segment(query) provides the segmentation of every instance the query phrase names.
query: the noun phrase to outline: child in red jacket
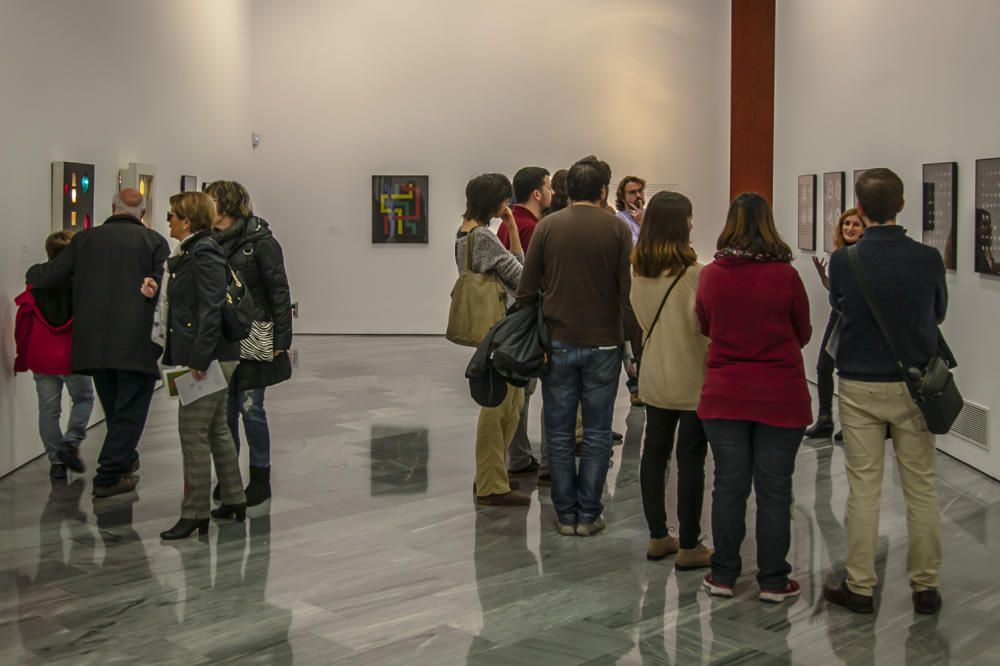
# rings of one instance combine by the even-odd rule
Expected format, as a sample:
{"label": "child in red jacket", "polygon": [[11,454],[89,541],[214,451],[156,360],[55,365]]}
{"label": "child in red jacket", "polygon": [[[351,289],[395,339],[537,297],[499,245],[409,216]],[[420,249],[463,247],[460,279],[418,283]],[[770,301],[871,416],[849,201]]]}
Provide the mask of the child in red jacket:
{"label": "child in red jacket", "polygon": [[[18,307],[15,329],[16,354],[14,372],[22,372],[32,370],[39,402],[39,432],[50,462],[50,479],[65,480],[68,468],[78,473],[84,472],[85,468],[79,454],[79,446],[85,436],[94,401],[92,382],[89,376],[72,373],[70,359],[72,324],[72,293],[70,289],[36,289],[28,285],[27,289],[14,300]],[[73,233],[66,231],[52,233],[46,240],[45,247],[48,258],[52,259],[69,245]],[[65,384],[72,400],[72,406],[66,432],[61,427],[62,388]]]}

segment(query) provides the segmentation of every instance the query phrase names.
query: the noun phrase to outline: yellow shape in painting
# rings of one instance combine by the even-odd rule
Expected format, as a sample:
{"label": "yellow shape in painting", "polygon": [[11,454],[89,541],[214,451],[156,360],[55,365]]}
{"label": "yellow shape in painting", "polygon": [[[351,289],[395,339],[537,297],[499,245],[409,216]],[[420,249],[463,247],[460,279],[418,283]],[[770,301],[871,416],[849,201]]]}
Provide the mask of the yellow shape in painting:
{"label": "yellow shape in painting", "polygon": [[380,197],[380,213],[389,213],[393,211],[389,208],[388,209],[386,202],[390,195],[382,194]]}
{"label": "yellow shape in painting", "polygon": [[77,212],[75,211],[71,211],[70,222],[73,227],[77,226]]}
{"label": "yellow shape in painting", "polygon": [[145,195],[145,180],[140,178],[139,183],[139,191],[140,195]]}
{"label": "yellow shape in painting", "polygon": [[393,194],[392,197],[393,199],[404,200],[412,200],[414,197],[412,190],[407,194]]}
{"label": "yellow shape in painting", "polygon": [[71,202],[75,204],[76,202],[77,204],[77,190],[74,186],[71,190]]}

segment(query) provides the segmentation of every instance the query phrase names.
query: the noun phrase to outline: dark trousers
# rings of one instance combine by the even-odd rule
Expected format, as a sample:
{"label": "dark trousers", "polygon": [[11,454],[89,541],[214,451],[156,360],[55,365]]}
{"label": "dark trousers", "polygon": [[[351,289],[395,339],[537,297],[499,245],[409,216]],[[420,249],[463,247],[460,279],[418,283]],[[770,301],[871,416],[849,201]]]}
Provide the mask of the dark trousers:
{"label": "dark trousers", "polygon": [[665,489],[667,472],[677,433],[677,456],[678,478],[677,506],[679,525],[680,548],[695,549],[699,539],[704,490],[704,465],[707,454],[707,440],[702,423],[695,412],[663,409],[646,405],[646,437],[641,459],[640,480],[643,507],[651,538],[663,538],[668,536],[665,505]]}
{"label": "dark trousers", "polygon": [[834,389],[834,381],[835,359],[825,350],[833,329],[839,317],[839,312],[832,311],[822,339],[816,368],[817,372],[817,383],[819,407],[819,416],[832,417],[832,405]]}
{"label": "dark trousers", "polygon": [[791,567],[786,558],[790,547],[790,529],[792,498],[792,479],[797,451],[805,428],[784,428],[751,421],[708,419],[703,424],[714,454],[715,470],[712,515],[712,524],[715,552],[711,559],[713,578],[726,585],[734,585],[743,569],[740,550],[746,531],[746,505],[752,483],[756,496],[756,528],[758,583],[761,589],[771,590],[784,589]]}
{"label": "dark trousers", "polygon": [[264,406],[265,391],[263,387],[239,391],[236,385],[238,381],[234,380],[230,383],[227,405],[227,421],[238,456],[240,448],[239,422],[241,414],[248,443],[250,466],[264,468],[270,466],[270,437],[267,416]]}
{"label": "dark trousers", "polygon": [[138,459],[137,446],[144,428],[157,376],[126,370],[105,369],[91,372],[94,385],[106,416],[106,434],[99,457],[99,464],[94,481],[94,486],[111,486],[123,476],[130,474],[133,466]]}

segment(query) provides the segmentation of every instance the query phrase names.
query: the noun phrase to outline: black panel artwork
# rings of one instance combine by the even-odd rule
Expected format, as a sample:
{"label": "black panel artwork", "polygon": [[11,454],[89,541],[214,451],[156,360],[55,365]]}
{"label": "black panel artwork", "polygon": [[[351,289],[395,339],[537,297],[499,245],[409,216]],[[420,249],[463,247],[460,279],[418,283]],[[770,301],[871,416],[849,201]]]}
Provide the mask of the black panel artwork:
{"label": "black panel artwork", "polygon": [[1000,158],[976,160],[975,201],[975,271],[982,274],[1000,275],[1000,238],[993,219],[1000,218]]}
{"label": "black panel artwork", "polygon": [[956,235],[957,223],[957,163],[954,162],[923,164],[922,193],[922,242],[935,248],[941,253],[946,269],[956,269],[957,255]]}
{"label": "black panel artwork", "polygon": [[94,188],[95,166],[90,164],[67,162],[53,162],[53,170],[52,225],[53,231],[66,230],[75,232],[91,228],[94,223]]}

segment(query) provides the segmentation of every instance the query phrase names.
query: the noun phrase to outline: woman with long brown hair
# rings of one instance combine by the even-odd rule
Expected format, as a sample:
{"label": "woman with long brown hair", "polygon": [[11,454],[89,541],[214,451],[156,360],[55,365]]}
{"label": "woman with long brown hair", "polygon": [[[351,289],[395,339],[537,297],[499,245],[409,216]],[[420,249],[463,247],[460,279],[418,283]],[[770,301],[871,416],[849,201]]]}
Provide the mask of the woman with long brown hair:
{"label": "woman with long brown hair", "polygon": [[[834,432],[832,405],[834,386],[833,374],[835,367],[834,358],[827,352],[826,348],[840,313],[831,309],[831,314],[821,342],[816,370],[819,411],[815,423],[803,433],[805,438],[829,438]],[[851,207],[841,215],[834,229],[833,237],[835,249],[855,244],[860,238],[864,230],[864,224],[856,208]],[[813,262],[824,287],[829,291],[829,281],[826,268],[827,262],[814,255]],[[838,431],[835,441],[842,441],[842,436]]]}
{"label": "woman with long brown hair", "polygon": [[[712,551],[699,542],[704,488],[704,465],[707,453],[707,440],[702,423],[696,412],[704,378],[708,340],[701,332],[695,310],[695,299],[702,267],[691,244],[692,204],[685,195],[673,192],[659,192],[649,202],[632,258],[633,270],[631,304],[643,332],[644,350],[638,385],[639,397],[646,406],[646,437],[641,459],[640,478],[643,507],[650,533],[646,557],[650,560],[660,560],[673,553],[678,553],[675,565],[680,570],[708,567]],[[680,539],[669,535],[666,522],[665,489],[668,465],[675,443],[676,434],[678,476],[677,501]]]}
{"label": "woman with long brown hair", "polygon": [[770,205],[760,194],[744,192],[733,201],[717,245],[716,261],[702,269],[695,306],[702,330],[710,339],[706,375],[697,412],[703,423],[715,458],[712,524],[715,551],[703,586],[713,595],[731,597],[742,568],[740,549],[746,533],[746,504],[752,485],[756,495],[756,529],[759,600],[777,602],[799,595],[799,584],[789,577],[790,520],[795,459],[804,430],[811,420],[811,399],[806,383],[801,349],[811,338],[808,298],[797,271],[791,266],[792,252],[776,230]]}

